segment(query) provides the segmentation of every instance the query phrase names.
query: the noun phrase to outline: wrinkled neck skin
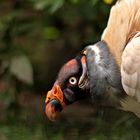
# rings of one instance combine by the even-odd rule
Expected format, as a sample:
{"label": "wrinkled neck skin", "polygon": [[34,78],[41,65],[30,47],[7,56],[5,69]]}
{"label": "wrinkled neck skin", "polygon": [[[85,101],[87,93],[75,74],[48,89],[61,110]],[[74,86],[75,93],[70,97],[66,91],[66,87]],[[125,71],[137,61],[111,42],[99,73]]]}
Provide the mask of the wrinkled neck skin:
{"label": "wrinkled neck skin", "polygon": [[121,80],[120,72],[115,60],[112,55],[109,51],[108,46],[107,48],[107,43],[103,41],[101,41],[93,45],[91,45],[87,47],[87,65],[89,78],[90,84],[90,91],[92,98],[93,102],[98,104],[110,106],[114,106],[116,107],[120,106],[120,100],[117,99],[119,99],[123,97],[121,96],[125,96],[124,91],[122,87]]}

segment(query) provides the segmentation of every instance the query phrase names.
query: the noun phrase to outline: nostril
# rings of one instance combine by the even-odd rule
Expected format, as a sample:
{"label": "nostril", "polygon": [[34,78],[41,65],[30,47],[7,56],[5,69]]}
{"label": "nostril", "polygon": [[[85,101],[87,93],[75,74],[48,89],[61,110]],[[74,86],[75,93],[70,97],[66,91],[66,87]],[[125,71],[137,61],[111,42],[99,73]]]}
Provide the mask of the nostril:
{"label": "nostril", "polygon": [[56,88],[53,90],[53,94],[56,95],[57,93],[57,88]]}

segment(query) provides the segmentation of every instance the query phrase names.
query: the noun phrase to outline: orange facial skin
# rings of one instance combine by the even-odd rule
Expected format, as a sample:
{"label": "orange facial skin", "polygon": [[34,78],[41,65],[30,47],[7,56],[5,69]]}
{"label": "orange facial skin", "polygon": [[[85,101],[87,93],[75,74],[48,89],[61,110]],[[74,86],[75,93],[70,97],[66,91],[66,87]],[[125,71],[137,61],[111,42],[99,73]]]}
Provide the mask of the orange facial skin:
{"label": "orange facial skin", "polygon": [[[66,106],[86,96],[84,96],[85,90],[83,93],[83,89],[82,89],[78,86],[84,81],[86,76],[87,76],[86,59],[86,55],[85,57],[86,51],[85,51],[80,54],[74,58],[68,61],[60,70],[58,74],[58,76],[51,90],[49,91],[48,91],[45,102],[46,104],[45,112],[48,117],[51,121],[55,121],[56,119],[59,115],[62,109]],[[76,81],[76,83],[74,84],[69,81],[70,77],[74,77]]]}
{"label": "orange facial skin", "polygon": [[64,100],[64,96],[62,91],[59,85],[54,85],[52,89],[49,91],[48,90],[47,96],[45,101],[46,105],[45,112],[48,117],[51,121],[55,121],[58,116],[59,116],[60,110],[59,108],[58,110],[58,106],[62,108],[64,108],[66,106]]}

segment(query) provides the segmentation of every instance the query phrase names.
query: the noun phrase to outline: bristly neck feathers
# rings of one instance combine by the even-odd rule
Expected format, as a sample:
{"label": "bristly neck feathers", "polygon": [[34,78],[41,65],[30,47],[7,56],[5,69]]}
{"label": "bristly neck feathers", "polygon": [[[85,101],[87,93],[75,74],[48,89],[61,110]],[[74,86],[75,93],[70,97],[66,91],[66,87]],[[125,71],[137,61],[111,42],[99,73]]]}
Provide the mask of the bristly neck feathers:
{"label": "bristly neck feathers", "polygon": [[102,41],[101,41],[93,45],[91,45],[87,47],[87,65],[90,83],[90,89],[91,95],[93,98],[94,102],[96,102],[107,105],[112,106],[116,106],[116,107],[120,106],[119,98],[121,98],[125,95],[122,87],[121,80],[120,72],[118,67],[114,58],[110,52],[106,42]]}

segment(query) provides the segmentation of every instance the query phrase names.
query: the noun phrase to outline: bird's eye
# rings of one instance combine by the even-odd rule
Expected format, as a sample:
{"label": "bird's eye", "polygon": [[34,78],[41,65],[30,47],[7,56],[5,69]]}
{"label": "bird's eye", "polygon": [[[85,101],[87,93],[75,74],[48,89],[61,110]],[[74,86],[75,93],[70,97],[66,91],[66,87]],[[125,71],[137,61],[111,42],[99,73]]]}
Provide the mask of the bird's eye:
{"label": "bird's eye", "polygon": [[69,79],[69,83],[72,85],[76,85],[77,84],[77,80],[76,77],[70,77]]}

